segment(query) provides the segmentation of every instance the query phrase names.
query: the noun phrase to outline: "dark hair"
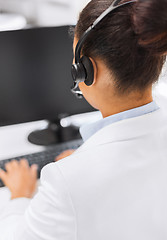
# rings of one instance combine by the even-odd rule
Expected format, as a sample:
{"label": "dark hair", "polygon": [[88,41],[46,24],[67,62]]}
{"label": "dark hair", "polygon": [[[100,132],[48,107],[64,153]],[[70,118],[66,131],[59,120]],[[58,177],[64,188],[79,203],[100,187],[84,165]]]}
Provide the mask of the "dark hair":
{"label": "dark hair", "polygon": [[[135,3],[132,3],[119,8],[107,15],[96,27],[91,33],[85,42],[82,48],[82,54],[94,58],[98,58],[104,61],[106,65],[115,77],[115,84],[120,93],[126,93],[132,90],[143,90],[157,81],[162,69],[162,67],[166,59],[167,45],[167,16],[166,12],[167,6],[167,0],[139,0]],[[75,35],[79,40],[86,30],[97,18],[104,11],[110,6],[113,0],[92,0],[83,10],[80,15],[79,20],[75,28]]]}

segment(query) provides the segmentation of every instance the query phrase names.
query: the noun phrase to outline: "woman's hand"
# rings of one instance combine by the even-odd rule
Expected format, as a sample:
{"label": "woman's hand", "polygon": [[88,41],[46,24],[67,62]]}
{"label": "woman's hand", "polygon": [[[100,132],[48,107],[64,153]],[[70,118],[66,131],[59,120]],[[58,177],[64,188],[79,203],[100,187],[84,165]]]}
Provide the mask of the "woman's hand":
{"label": "woman's hand", "polygon": [[70,150],[67,150],[63,152],[55,158],[55,161],[57,161],[69,156],[72,154],[74,154],[72,153],[76,150],[72,149],[68,149]]}
{"label": "woman's hand", "polygon": [[37,183],[37,166],[35,165],[31,165],[33,166],[29,167],[27,160],[23,159],[19,161],[14,160],[10,162],[5,165],[6,171],[0,170],[0,177],[4,183],[9,189],[11,192],[11,199],[19,198],[22,197],[31,198],[35,192]]}

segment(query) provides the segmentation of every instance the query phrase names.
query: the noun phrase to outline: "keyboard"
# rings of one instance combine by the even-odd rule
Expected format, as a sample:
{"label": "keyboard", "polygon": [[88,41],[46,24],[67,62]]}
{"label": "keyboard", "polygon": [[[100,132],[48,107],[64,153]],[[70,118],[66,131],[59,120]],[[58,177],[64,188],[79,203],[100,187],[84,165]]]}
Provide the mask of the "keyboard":
{"label": "keyboard", "polygon": [[[76,149],[84,142],[80,139],[76,139],[78,140],[75,140],[58,144],[47,147],[46,148],[44,151],[26,155],[14,157],[9,159],[1,160],[0,163],[0,168],[4,170],[5,170],[5,164],[13,160],[14,159],[19,161],[20,160],[24,158],[27,159],[28,162],[30,166],[33,164],[37,164],[38,166],[38,178],[40,177],[40,173],[42,168],[46,165],[50,163],[55,161],[55,156],[56,158],[59,154],[68,149]],[[0,187],[3,187],[4,185],[2,181],[0,179]]]}

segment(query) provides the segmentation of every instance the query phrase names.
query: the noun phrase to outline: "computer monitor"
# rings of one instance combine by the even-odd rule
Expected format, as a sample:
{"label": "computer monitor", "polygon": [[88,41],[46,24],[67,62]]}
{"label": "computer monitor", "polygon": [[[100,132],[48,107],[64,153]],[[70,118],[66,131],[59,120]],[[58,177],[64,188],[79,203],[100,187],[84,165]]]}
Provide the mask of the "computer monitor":
{"label": "computer monitor", "polygon": [[[84,99],[78,99],[71,93],[70,89],[73,83],[71,75],[71,67],[73,55],[72,48],[72,40],[69,35],[69,26],[59,27],[36,28],[13,31],[0,32],[0,126],[4,126],[14,124],[46,119],[60,127],[59,122],[61,116],[87,112],[94,110]],[[51,123],[49,132],[38,133],[36,136],[31,134],[29,140],[38,144],[49,144],[55,142],[52,135],[52,140],[48,140],[50,132],[54,128]],[[40,142],[39,137],[46,138]]]}

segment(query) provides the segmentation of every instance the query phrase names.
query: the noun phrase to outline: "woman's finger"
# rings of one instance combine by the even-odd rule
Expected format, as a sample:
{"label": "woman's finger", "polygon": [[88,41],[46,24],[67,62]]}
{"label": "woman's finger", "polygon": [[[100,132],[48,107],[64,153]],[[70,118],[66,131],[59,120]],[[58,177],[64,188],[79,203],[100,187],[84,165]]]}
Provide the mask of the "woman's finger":
{"label": "woman's finger", "polygon": [[15,169],[16,168],[19,166],[19,162],[16,160],[12,160],[10,163],[11,168]]}
{"label": "woman's finger", "polygon": [[6,182],[7,174],[4,170],[0,169],[0,176],[1,180],[5,183]]}
{"label": "woman's finger", "polygon": [[5,170],[6,168],[7,172],[10,172],[13,168],[12,164],[13,166],[12,162],[9,162],[5,164]]}
{"label": "woman's finger", "polygon": [[29,165],[27,160],[25,159],[21,159],[20,162],[20,166],[24,168],[29,168]]}
{"label": "woman's finger", "polygon": [[36,180],[37,178],[37,174],[38,166],[35,164],[34,163],[31,167],[31,171],[32,175]]}

